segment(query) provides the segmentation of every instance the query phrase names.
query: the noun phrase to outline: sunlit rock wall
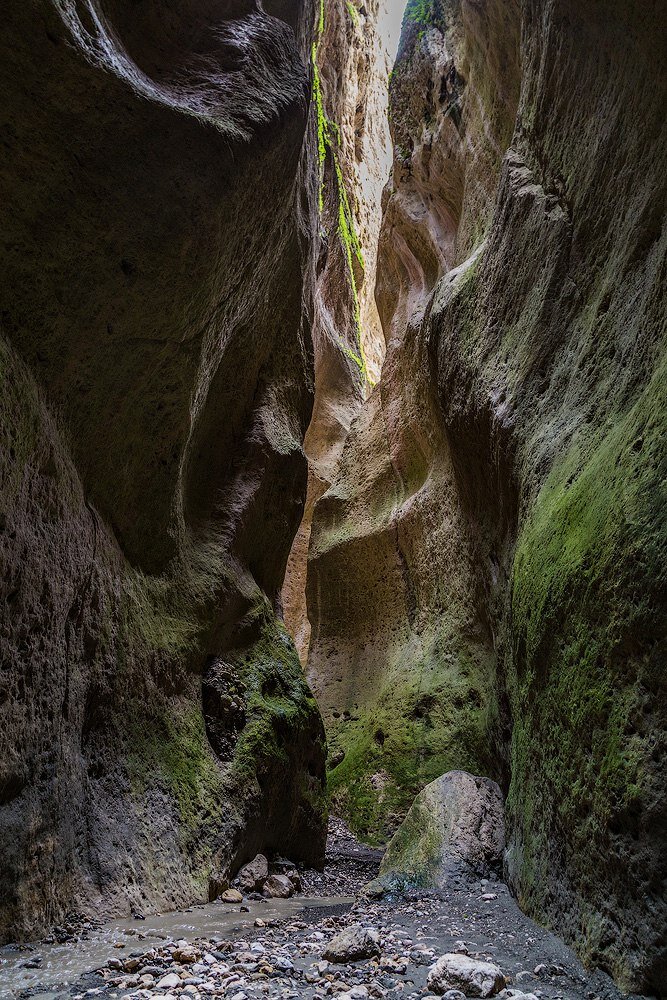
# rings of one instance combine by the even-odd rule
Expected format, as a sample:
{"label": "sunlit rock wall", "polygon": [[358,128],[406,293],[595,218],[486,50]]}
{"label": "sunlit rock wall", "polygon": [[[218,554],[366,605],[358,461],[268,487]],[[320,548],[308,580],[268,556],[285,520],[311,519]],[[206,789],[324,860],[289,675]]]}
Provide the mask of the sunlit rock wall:
{"label": "sunlit rock wall", "polygon": [[313,628],[308,672],[323,705],[331,742],[334,799],[363,833],[378,834],[434,773],[461,766],[499,778],[508,794],[506,872],[524,908],[571,940],[587,961],[604,966],[624,987],[659,995],[667,980],[665,878],[667,700],[665,696],[667,503],[665,234],[667,57],[665,13],[651,4],[526,0],[522,3],[411,3],[391,90],[394,171],[386,196],[376,297],[388,342],[382,380],[350,431],[337,474],[315,509],[308,583],[309,612]]}
{"label": "sunlit rock wall", "polygon": [[378,377],[386,349],[374,296],[382,192],[391,166],[391,146],[387,117],[389,65],[398,41],[399,17],[395,0],[375,0],[365,5],[348,0],[334,0],[323,5],[313,55],[315,69],[314,98],[318,121],[320,181],[319,247],[313,328],[315,351],[315,405],[304,445],[309,463],[309,482],[305,513],[290,556],[283,594],[285,624],[295,639],[302,661],[306,661],[311,630],[306,609],[306,566],[313,506],[330,484],[348,429]]}
{"label": "sunlit rock wall", "polygon": [[[518,95],[518,9],[499,3],[483,17],[473,15],[470,33],[464,37],[459,19],[450,24],[440,9],[427,16],[418,4],[408,7],[398,58],[391,78],[391,127],[395,150],[392,177],[385,191],[376,295],[388,347],[382,377],[349,434],[331,487],[316,506],[308,578],[308,611],[313,627],[308,672],[326,719],[332,760],[340,762],[330,776],[335,803],[364,835],[381,839],[393,829],[419,789],[443,772],[456,768],[487,772],[496,769],[488,734],[495,708],[493,636],[474,556],[478,539],[469,530],[435,387],[428,345],[419,331],[436,283],[470,248],[476,218],[490,218],[503,149],[509,141]],[[504,76],[485,103],[488,46],[502,31]]]}

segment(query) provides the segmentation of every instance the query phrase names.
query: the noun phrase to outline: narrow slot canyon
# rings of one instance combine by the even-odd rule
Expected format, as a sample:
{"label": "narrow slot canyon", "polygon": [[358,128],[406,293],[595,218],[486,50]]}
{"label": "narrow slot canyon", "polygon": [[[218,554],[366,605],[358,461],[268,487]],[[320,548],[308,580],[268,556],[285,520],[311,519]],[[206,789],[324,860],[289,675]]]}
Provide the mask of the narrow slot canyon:
{"label": "narrow slot canyon", "polygon": [[667,988],[667,9],[651,0],[10,0],[3,22],[0,193],[0,1000],[264,1000],[467,1000],[665,1000]]}

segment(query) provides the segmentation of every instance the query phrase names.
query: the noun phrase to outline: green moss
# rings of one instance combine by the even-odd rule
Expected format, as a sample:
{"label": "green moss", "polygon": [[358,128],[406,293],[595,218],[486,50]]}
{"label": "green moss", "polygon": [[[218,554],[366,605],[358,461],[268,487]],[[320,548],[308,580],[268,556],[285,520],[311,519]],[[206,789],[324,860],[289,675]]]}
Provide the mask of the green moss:
{"label": "green moss", "polygon": [[127,767],[133,793],[138,799],[142,799],[148,789],[160,781],[174,797],[179,815],[181,840],[189,847],[196,845],[198,828],[205,822],[210,822],[211,815],[222,803],[223,784],[221,772],[208,744],[201,709],[197,705],[186,704],[181,707],[165,707],[142,714],[135,708],[117,722],[124,735],[127,747]]}
{"label": "green moss", "polygon": [[289,748],[282,737],[285,733],[302,729],[317,712],[315,703],[303,677],[303,673],[294,647],[283,626],[266,622],[260,638],[248,650],[234,657],[237,676],[248,692],[246,707],[247,722],[236,748],[233,766],[240,771],[255,770],[258,759],[269,758],[287,765],[289,758]]}
{"label": "green moss", "polygon": [[494,708],[488,693],[491,664],[477,654],[461,650],[457,656],[439,656],[433,647],[426,655],[428,663],[413,665],[413,671],[401,680],[389,670],[386,688],[369,708],[353,712],[350,719],[335,720],[329,727],[329,740],[333,750],[343,750],[346,756],[329,774],[329,790],[334,807],[343,814],[357,834],[371,843],[383,843],[392,829],[391,814],[404,816],[415,796],[425,785],[447,771],[459,768],[478,773],[493,773],[493,763],[489,758],[488,732]]}
{"label": "green moss", "polygon": [[189,653],[196,648],[200,630],[200,624],[191,608],[182,602],[172,581],[164,578],[146,576],[136,571],[128,578],[124,590],[123,616],[126,635],[130,640],[152,650],[175,654]]}
{"label": "green moss", "polygon": [[350,0],[346,0],[346,7],[351,20],[357,28],[360,24],[360,17],[359,12],[354,4]]}
{"label": "green moss", "polygon": [[408,0],[405,8],[404,17],[404,21],[426,27],[438,22],[440,16],[440,6],[437,0]]}
{"label": "green moss", "polygon": [[[317,41],[312,44],[311,56],[313,80],[312,97],[316,118],[318,169],[319,173],[318,204],[320,215],[324,211],[325,169],[327,154],[331,155],[333,165],[338,205],[337,234],[341,243],[352,297],[353,319],[356,333],[357,351],[354,351],[341,340],[338,344],[343,352],[359,369],[364,384],[369,383],[367,365],[364,351],[358,291],[354,268],[355,259],[363,270],[364,264],[361,246],[357,233],[336,148],[340,143],[340,132],[336,123],[330,120],[325,113],[321,82],[317,60],[321,34],[324,26],[324,9],[321,5],[320,24]],[[356,13],[356,8],[348,4]]]}
{"label": "green moss", "polygon": [[313,101],[315,108],[316,120],[319,178],[318,198],[319,212],[322,213],[324,200],[324,171],[327,149],[329,145],[329,123],[324,111],[321,84],[317,62],[317,45],[313,42],[312,51],[313,83]]}
{"label": "green moss", "polygon": [[525,902],[539,913],[551,865],[551,841],[566,845],[568,874],[584,899],[590,874],[585,858],[609,855],[609,831],[618,825],[631,828],[638,801],[651,799],[650,741],[642,724],[642,692],[661,687],[656,640],[667,633],[664,606],[667,578],[667,386],[664,364],[629,413],[587,440],[575,441],[546,481],[521,532],[515,556],[512,586],[512,625],[514,637],[512,781],[507,805],[521,851],[519,879]]}
{"label": "green moss", "polygon": [[[432,803],[418,795],[413,803],[405,819],[394,836],[382,862],[380,870],[380,876],[392,875],[395,868],[398,873],[402,886],[433,886],[441,863],[442,845],[442,830],[438,828],[438,820],[432,809]],[[397,876],[393,875],[393,881],[395,886]]]}

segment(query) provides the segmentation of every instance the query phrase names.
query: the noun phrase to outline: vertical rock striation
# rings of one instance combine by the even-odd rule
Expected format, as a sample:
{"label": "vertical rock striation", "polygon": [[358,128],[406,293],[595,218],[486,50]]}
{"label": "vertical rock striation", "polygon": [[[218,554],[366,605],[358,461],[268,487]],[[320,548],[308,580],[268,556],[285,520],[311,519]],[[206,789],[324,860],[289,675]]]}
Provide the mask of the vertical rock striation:
{"label": "vertical rock striation", "polygon": [[312,406],[312,233],[317,210],[312,127],[306,147],[312,10],[244,0],[174,4],[167,0],[34,0],[4,13],[1,69],[3,105],[0,374],[0,938],[38,932],[73,906],[119,912],[188,903],[262,848],[317,862],[323,854],[323,730],[292,643],[274,612],[307,484],[302,442]]}
{"label": "vertical rock striation", "polygon": [[[332,754],[345,755],[330,777],[335,801],[365,835],[380,838],[389,833],[421,787],[446,771],[459,768],[483,773],[495,770],[488,734],[495,707],[493,697],[494,649],[484,587],[476,568],[477,536],[469,528],[436,389],[427,342],[420,331],[438,280],[470,252],[475,232],[491,215],[502,153],[510,138],[518,96],[518,7],[499,3],[481,14],[472,9],[467,36],[458,19],[451,24],[439,6],[431,10],[414,3],[407,8],[400,48],[390,87],[391,124],[395,153],[392,178],[385,192],[376,296],[388,346],[382,377],[346,441],[333,485],[318,503],[313,528],[308,579],[308,608],[313,630],[308,672],[327,722]],[[485,75],[493,68],[485,59],[493,37],[503,38],[501,81],[493,88]],[[457,282],[466,269],[453,272],[448,281]]]}
{"label": "vertical rock striation", "polygon": [[319,251],[316,270],[313,333],[315,360],[315,402],[304,446],[309,464],[309,484],[304,515],[290,555],[283,593],[285,620],[305,664],[311,627],[306,612],[306,567],[313,507],[329,486],[347,433],[369,390],[378,379],[385,348],[374,295],[382,191],[390,168],[390,140],[387,121],[387,85],[393,22],[391,1],[377,0],[359,5],[351,0],[336,0],[321,5],[317,37],[313,50],[315,106],[317,117],[320,180],[318,233]]}
{"label": "vertical rock striation", "polygon": [[609,970],[626,989],[660,993],[667,978],[665,884],[667,709],[664,666],[667,659],[666,330],[666,142],[667,62],[665,13],[652,4],[525,0],[515,3],[434,0],[409,4],[391,93],[394,169],[385,204],[376,296],[388,346],[380,384],[351,428],[333,484],[316,506],[308,581],[309,613],[313,629],[309,669],[340,761],[330,776],[337,801],[367,835],[386,828],[418,786],[455,766],[492,775],[508,790],[506,871],[523,907],[573,941],[585,959]]}

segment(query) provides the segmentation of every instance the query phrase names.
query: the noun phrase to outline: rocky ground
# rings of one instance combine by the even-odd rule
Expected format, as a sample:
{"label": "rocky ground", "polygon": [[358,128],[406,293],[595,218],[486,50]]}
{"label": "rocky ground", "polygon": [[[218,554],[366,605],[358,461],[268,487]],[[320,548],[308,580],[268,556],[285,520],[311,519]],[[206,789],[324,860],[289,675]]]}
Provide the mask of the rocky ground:
{"label": "rocky ground", "polygon": [[[326,873],[301,872],[305,906],[294,914],[279,919],[257,916],[238,932],[187,940],[166,939],[147,950],[141,946],[142,930],[130,927],[109,949],[113,956],[101,967],[74,982],[48,991],[48,997],[75,1000],[96,997],[107,1000],[163,998],[167,1000],[203,1000],[214,995],[236,1000],[260,1000],[265,997],[289,1000],[365,1000],[369,998],[424,998],[430,996],[429,971],[441,956],[451,953],[496,965],[503,976],[494,987],[502,999],[519,994],[551,1000],[617,1000],[621,995],[607,976],[600,972],[588,975],[563,943],[523,915],[501,881],[478,881],[449,892],[414,894],[411,898],[371,900],[359,895],[356,901],[340,902],[341,894],[357,892],[377,873],[380,853],[359,845],[340,823],[333,822]],[[36,987],[13,994],[20,1000],[45,996],[45,990]],[[316,907],[307,902],[318,896],[331,898],[330,904]],[[449,993],[448,1000],[463,1000],[463,992]],[[467,995],[481,995],[471,982]],[[38,948],[28,961],[39,962]],[[263,904],[251,902],[253,913]],[[270,900],[262,901],[269,913]],[[434,983],[442,994],[444,986]]]}

